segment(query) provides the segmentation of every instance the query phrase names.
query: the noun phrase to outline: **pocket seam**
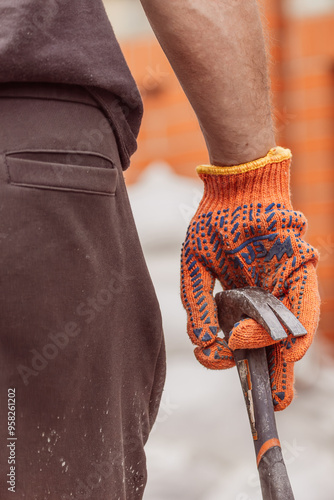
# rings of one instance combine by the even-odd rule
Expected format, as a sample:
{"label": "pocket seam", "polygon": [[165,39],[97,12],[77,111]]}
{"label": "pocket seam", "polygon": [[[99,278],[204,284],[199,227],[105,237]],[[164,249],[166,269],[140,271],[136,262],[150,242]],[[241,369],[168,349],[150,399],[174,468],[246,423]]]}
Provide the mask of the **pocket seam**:
{"label": "pocket seam", "polygon": [[[16,157],[10,158],[9,154],[5,153],[4,157],[7,176],[7,181],[10,185],[20,187],[51,190],[55,191],[72,192],[87,194],[92,194],[110,196],[115,197],[116,193],[118,172],[111,161],[112,168],[102,167],[91,167],[87,165],[78,165],[41,161],[36,160],[36,163],[48,174],[47,167],[52,174],[57,175],[57,171],[55,173],[55,167],[59,174],[63,172],[69,174],[69,178],[61,179],[58,185],[55,181],[55,176],[48,185],[47,179],[41,180],[41,183],[38,182],[38,176],[39,172],[35,173],[36,177],[31,180],[26,181],[14,180],[11,170],[11,167],[20,169],[20,167],[29,169],[29,163],[35,161]],[[72,186],[65,183],[71,184],[71,171],[75,171],[78,168],[78,173],[88,169],[91,173],[100,171],[112,176],[109,180],[113,181],[112,187],[109,191],[99,189],[99,182],[97,182],[98,186],[94,190],[87,184],[87,180],[83,178],[83,183],[78,177]],[[14,162],[10,166],[10,161]],[[23,167],[25,162],[27,167]],[[100,182],[104,182],[102,177]],[[28,152],[26,149],[24,152]]]}
{"label": "pocket seam", "polygon": [[51,149],[47,149],[24,149],[5,151],[4,154],[6,158],[18,153],[46,153],[77,154],[82,154],[90,156],[97,156],[106,160],[110,162],[112,166],[112,168],[116,168],[116,162],[109,157],[103,154],[89,150],[90,151],[78,150],[73,150]]}
{"label": "pocket seam", "polygon": [[41,189],[57,191],[68,192],[74,192],[87,194],[91,194],[108,196],[115,197],[116,193],[111,193],[94,190],[90,190],[80,189],[61,187],[49,186],[41,184],[34,184],[22,183],[11,181],[10,180],[10,184],[14,186],[29,188]]}

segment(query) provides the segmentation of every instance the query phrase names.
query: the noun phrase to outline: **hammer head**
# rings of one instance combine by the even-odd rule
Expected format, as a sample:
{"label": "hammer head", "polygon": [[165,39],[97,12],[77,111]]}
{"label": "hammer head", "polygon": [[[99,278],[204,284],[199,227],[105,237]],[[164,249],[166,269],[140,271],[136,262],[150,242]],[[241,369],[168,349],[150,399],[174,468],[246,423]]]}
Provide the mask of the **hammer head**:
{"label": "hammer head", "polygon": [[307,332],[303,326],[290,310],[285,307],[280,301],[269,292],[261,288],[255,287],[246,287],[248,288],[228,290],[218,293],[215,297],[217,303],[219,323],[227,340],[234,324],[245,318],[251,318],[255,320],[264,327],[274,340],[282,340],[288,336],[282,325],[283,324],[287,329],[291,333],[295,336],[305,335]]}

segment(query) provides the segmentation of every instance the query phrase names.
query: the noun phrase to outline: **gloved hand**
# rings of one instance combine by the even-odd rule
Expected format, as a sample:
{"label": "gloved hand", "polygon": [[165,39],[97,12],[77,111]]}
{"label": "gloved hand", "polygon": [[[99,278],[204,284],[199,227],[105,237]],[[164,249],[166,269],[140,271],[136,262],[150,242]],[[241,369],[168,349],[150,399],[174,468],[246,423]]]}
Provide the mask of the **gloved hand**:
{"label": "gloved hand", "polygon": [[[306,229],[306,219],[302,214],[293,210],[290,200],[289,173],[291,154],[289,150],[277,147],[271,150],[266,157],[241,165],[230,167],[200,166],[197,171],[204,184],[204,194],[197,211],[191,222],[182,248],[181,267],[181,296],[188,317],[187,330],[191,340],[196,345],[195,354],[200,363],[211,369],[225,369],[234,365],[233,349],[269,347],[267,353],[275,411],[284,409],[293,399],[294,363],[304,355],[311,343],[318,323],[320,303],[315,269],[318,259],[318,252],[302,239]],[[268,290],[293,312],[308,332],[306,336],[295,338],[290,335],[284,341],[274,341],[264,328],[250,318],[238,323],[233,329],[228,343],[217,336],[219,328],[213,290],[216,278],[225,289],[258,286]]]}

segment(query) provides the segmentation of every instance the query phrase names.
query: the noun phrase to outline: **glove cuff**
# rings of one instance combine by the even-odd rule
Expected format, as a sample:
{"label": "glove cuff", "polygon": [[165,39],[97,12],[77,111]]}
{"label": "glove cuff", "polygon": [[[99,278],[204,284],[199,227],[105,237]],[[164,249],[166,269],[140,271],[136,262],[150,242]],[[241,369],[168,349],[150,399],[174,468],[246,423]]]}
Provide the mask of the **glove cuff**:
{"label": "glove cuff", "polygon": [[198,166],[196,170],[198,174],[223,175],[230,175],[248,172],[254,170],[264,167],[269,164],[282,162],[282,161],[291,159],[292,155],[290,150],[279,146],[271,149],[266,156],[259,159],[242,164],[234,166],[225,166],[204,165]]}
{"label": "glove cuff", "polygon": [[196,170],[199,176],[203,180],[205,187],[204,198],[209,204],[219,201],[219,203],[223,202],[227,206],[235,206],[261,202],[270,205],[273,201],[277,204],[281,204],[283,208],[291,208],[290,195],[290,176],[291,150],[280,147],[275,147],[269,151],[265,157],[241,165],[226,167],[221,167],[205,165],[198,166]]}

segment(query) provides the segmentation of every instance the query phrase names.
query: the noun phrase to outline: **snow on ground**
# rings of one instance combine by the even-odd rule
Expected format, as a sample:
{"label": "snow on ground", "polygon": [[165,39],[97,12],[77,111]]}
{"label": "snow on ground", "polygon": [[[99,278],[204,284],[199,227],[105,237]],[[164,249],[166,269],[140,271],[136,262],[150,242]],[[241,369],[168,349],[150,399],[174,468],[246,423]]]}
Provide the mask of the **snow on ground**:
{"label": "snow on ground", "polygon": [[[149,167],[137,183],[129,188],[129,194],[145,256],[161,306],[164,324],[167,352],[167,378],[159,414],[146,448],[149,478],[144,500],[262,500],[249,425],[236,370],[210,372],[197,363],[192,353],[192,346],[186,334],[186,316],[179,299],[179,258],[181,245],[190,219],[201,197],[202,186],[199,181],[176,176],[166,164],[156,164]],[[279,434],[285,459],[296,500],[334,500],[334,362],[326,357],[324,346],[318,339],[303,360],[296,365],[296,388],[299,394],[288,409],[276,415]]]}

